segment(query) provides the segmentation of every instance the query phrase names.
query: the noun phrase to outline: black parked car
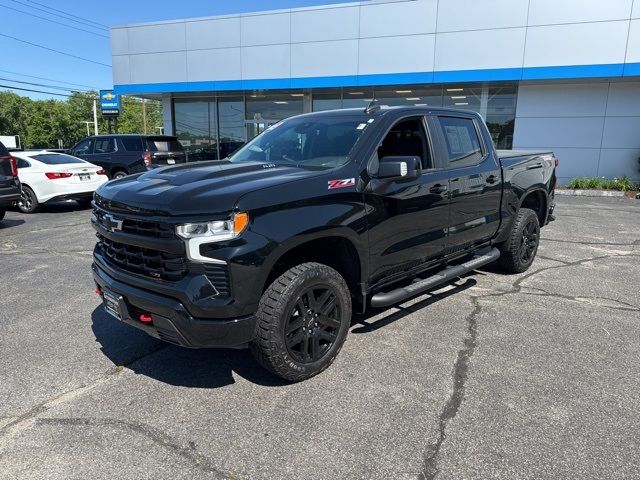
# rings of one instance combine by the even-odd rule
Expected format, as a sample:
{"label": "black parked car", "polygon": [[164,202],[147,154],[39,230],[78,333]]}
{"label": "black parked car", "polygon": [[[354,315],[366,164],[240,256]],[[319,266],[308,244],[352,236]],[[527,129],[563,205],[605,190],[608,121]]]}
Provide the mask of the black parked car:
{"label": "black parked car", "polygon": [[155,135],[128,135],[112,134],[87,137],[70,149],[69,153],[105,169],[110,179],[120,178],[129,174],[143,172],[149,169],[163,166],[186,163],[186,153],[175,136]]}
{"label": "black parked car", "polygon": [[7,208],[20,199],[20,183],[18,179],[18,171],[15,158],[11,156],[6,147],[0,141],[0,221],[4,218]]}

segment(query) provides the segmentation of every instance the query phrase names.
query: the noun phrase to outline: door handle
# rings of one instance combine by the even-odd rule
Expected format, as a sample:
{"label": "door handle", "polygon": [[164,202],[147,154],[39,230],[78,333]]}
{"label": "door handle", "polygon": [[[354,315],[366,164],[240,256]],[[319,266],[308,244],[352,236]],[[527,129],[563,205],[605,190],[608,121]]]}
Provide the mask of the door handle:
{"label": "door handle", "polygon": [[487,177],[485,181],[490,184],[496,183],[498,181],[498,177],[495,175],[491,175]]}
{"label": "door handle", "polygon": [[539,163],[540,164],[536,164],[528,166],[527,169],[528,170],[538,169],[543,167],[543,165]]}
{"label": "door handle", "polygon": [[440,194],[445,192],[449,189],[448,188],[446,185],[436,184],[432,186],[429,191],[434,194]]}

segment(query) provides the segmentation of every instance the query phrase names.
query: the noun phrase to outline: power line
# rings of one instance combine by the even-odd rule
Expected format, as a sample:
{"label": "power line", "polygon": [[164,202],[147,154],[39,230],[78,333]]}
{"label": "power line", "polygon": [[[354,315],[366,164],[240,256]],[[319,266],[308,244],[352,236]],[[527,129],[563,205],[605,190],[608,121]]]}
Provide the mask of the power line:
{"label": "power line", "polygon": [[17,72],[9,71],[0,69],[0,72],[31,78],[55,82],[61,84],[63,84],[75,86],[84,87],[96,90],[98,88],[96,87],[83,84],[79,84],[58,80],[45,77],[36,76],[24,74]]}
{"label": "power line", "polygon": [[104,35],[94,32],[70,25],[65,24],[61,22],[54,20],[41,16],[28,12],[11,7],[1,4],[0,3],[0,7],[1,7],[31,16],[40,19],[53,23],[87,33],[104,38],[109,38],[108,36]]}
{"label": "power line", "polygon": [[16,0],[10,0],[14,3],[24,6],[52,15],[56,16],[60,18],[93,28],[103,30],[107,32],[108,28],[101,26],[94,26],[87,23],[87,21],[80,21],[69,18],[63,16],[41,8],[36,7],[20,1]]}
{"label": "power line", "polygon": [[88,19],[75,15],[66,12],[49,6],[32,0],[26,0],[30,3],[34,3],[34,4],[42,6],[50,10],[62,13],[67,16],[76,18],[96,25],[102,27],[106,29],[108,28],[108,26]]}
{"label": "power line", "polygon": [[39,90],[29,89],[0,84],[0,88],[5,88],[13,90],[17,90],[31,92],[40,93],[64,97],[68,97],[71,95],[67,94],[64,94],[49,92]]}
{"label": "power line", "polygon": [[21,39],[1,33],[0,32],[0,36],[12,39],[16,41],[47,50],[56,53],[74,58],[88,62],[111,68],[111,65],[99,62],[82,57],[71,54],[57,50],[38,44],[34,43]]}
{"label": "power line", "polygon": [[[0,77],[0,80],[7,81],[14,83],[16,83],[28,85],[48,88],[60,90],[70,92],[78,91],[78,90],[66,87],[57,86],[45,84],[35,83],[17,80],[9,78]],[[87,93],[86,91],[81,93]]]}

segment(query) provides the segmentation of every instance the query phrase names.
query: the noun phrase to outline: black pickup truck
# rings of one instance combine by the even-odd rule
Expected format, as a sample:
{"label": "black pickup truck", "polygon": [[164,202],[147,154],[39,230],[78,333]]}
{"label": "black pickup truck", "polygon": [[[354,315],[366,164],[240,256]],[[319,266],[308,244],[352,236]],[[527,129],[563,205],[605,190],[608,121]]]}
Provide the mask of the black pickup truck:
{"label": "black pickup truck", "polygon": [[16,201],[20,200],[21,189],[18,177],[18,172],[16,160],[9,152],[5,146],[0,141],[0,221],[4,219],[7,207],[12,206]]}
{"label": "black pickup truck", "polygon": [[99,237],[94,253],[93,275],[106,310],[123,321],[165,341],[188,347],[250,347],[259,363],[287,380],[304,380],[330,366],[345,340],[354,309],[391,306],[494,261],[508,272],[523,272],[534,262],[541,228],[553,217],[556,160],[552,152],[497,152],[482,118],[475,113],[424,107],[369,108],[303,114],[276,124],[224,160],[174,166],[109,182],[96,190],[92,223]]}

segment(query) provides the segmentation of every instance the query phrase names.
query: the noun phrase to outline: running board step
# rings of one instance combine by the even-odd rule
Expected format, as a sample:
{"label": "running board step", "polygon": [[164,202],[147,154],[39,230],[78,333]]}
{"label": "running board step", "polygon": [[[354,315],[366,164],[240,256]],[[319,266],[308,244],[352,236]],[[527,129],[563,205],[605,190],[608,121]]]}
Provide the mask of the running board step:
{"label": "running board step", "polygon": [[464,263],[457,265],[447,267],[433,276],[415,282],[410,285],[387,292],[381,292],[374,295],[371,299],[371,303],[372,307],[384,307],[397,304],[407,299],[441,284],[446,283],[462,275],[487,264],[494,262],[500,257],[500,251],[496,248],[492,248],[488,253],[476,256]]}

